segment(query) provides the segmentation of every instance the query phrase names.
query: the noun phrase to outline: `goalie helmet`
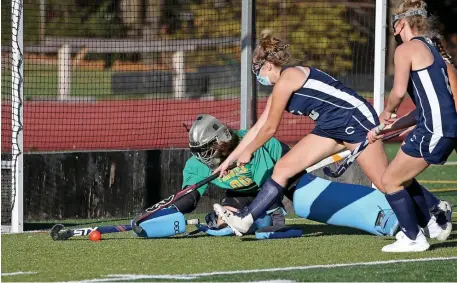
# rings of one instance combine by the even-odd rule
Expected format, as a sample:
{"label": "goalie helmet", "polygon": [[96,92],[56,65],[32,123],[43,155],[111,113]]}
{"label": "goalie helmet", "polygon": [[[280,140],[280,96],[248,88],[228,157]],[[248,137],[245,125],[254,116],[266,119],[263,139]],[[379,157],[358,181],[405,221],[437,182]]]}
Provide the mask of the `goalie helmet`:
{"label": "goalie helmet", "polygon": [[206,114],[202,114],[197,117],[192,126],[189,132],[189,145],[191,153],[201,162],[208,166],[211,169],[215,169],[221,163],[221,159],[216,156],[216,151],[213,147],[214,143],[228,142],[232,139],[232,135],[230,132],[229,128],[214,117]]}

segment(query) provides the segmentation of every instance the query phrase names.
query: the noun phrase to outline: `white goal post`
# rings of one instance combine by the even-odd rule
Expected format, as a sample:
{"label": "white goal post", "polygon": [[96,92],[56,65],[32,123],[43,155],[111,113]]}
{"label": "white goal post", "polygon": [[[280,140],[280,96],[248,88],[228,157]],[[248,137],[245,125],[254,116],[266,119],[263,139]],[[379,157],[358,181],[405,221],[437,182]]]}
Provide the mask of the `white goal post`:
{"label": "white goal post", "polygon": [[[12,179],[2,176],[2,206],[7,205],[11,206],[10,214],[11,223],[2,224],[2,232],[7,232],[18,233],[23,231],[23,84],[24,80],[23,73],[23,0],[12,0],[12,42],[12,59],[11,63],[12,95],[11,101],[12,121],[12,142],[11,160],[2,160],[1,165],[1,173],[10,175]],[[4,195],[8,198],[3,202]],[[5,184],[3,180],[6,180]]]}
{"label": "white goal post", "polygon": [[[385,71],[386,49],[387,7],[387,0],[376,0],[376,6],[375,11],[376,15],[375,20],[375,31],[374,64],[374,80],[373,101],[373,105],[378,115],[384,110],[385,82]],[[373,184],[371,184],[373,188],[377,187]]]}

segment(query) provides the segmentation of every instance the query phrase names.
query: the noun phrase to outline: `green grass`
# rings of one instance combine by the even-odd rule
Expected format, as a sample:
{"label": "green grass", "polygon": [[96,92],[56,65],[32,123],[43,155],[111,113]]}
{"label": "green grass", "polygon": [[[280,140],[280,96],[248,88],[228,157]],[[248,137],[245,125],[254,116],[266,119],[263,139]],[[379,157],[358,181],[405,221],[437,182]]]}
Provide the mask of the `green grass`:
{"label": "green grass", "polygon": [[[2,281],[62,281],[96,279],[106,279],[109,274],[130,274],[150,276],[164,274],[190,274],[229,271],[337,264],[347,264],[365,262],[457,256],[457,230],[444,242],[430,240],[431,250],[421,253],[393,254],[381,253],[381,247],[394,241],[392,237],[379,237],[370,235],[358,230],[321,224],[303,219],[296,219],[288,224],[301,227],[305,234],[301,238],[277,240],[256,240],[253,236],[237,237],[212,237],[199,234],[192,237],[182,237],[163,239],[138,239],[130,232],[104,235],[101,242],[91,242],[85,237],[75,237],[67,241],[56,242],[51,240],[48,233],[27,233],[16,235],[2,235],[2,273],[22,272],[36,272],[36,274],[9,276],[2,276]],[[200,276],[194,276],[192,280],[161,279],[156,277],[134,277],[139,281],[248,281],[272,280],[319,281],[454,281],[457,277],[457,260],[434,261],[410,262],[364,266],[357,265],[342,267],[326,267],[307,269],[293,269],[282,271]],[[431,166],[417,178],[434,191],[438,197],[457,205],[457,166]],[[114,221],[80,220],[64,220],[65,225],[92,226],[111,224],[125,224],[129,221],[119,219]],[[390,160],[396,154],[399,144],[387,144],[386,150]],[[46,223],[26,223],[30,230],[38,226],[50,228],[53,222]],[[454,152],[448,161],[457,161],[457,156]],[[189,215],[188,219],[197,217],[203,220],[203,215]],[[457,216],[454,212],[453,224],[457,228]],[[121,281],[128,281],[123,276]],[[194,228],[189,226],[189,231]]]}
{"label": "green grass", "polygon": [[[76,237],[67,241],[53,242],[47,233],[28,233],[16,235],[2,235],[2,273],[17,272],[37,272],[36,274],[9,276],[2,276],[2,281],[63,281],[102,278],[111,274],[157,275],[162,274],[188,274],[221,271],[260,269],[297,266],[321,265],[422,258],[457,256],[457,231],[445,242],[430,241],[432,248],[428,252],[403,254],[387,254],[380,251],[383,246],[393,241],[392,237],[377,237],[352,229],[321,224],[302,219],[291,224],[303,228],[305,234],[301,238],[277,240],[255,240],[254,236],[236,237],[214,237],[199,235],[187,238],[183,237],[163,239],[140,239],[133,236],[132,232],[104,235],[101,242],[91,242],[85,237]],[[325,268],[305,270],[293,270],[277,272],[264,272],[244,274],[206,276],[195,279],[199,281],[251,281],[279,279],[310,281],[451,281],[457,278],[457,261],[443,261],[441,262],[414,262],[386,265],[341,267],[329,269]]]}

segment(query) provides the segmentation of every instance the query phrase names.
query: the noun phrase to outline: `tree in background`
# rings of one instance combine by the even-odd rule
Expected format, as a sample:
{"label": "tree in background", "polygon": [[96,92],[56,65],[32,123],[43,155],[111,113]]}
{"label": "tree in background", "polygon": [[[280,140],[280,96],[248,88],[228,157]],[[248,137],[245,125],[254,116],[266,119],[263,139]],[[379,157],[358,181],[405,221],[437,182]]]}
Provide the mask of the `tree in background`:
{"label": "tree in background", "polygon": [[[328,2],[308,2],[276,0],[277,1],[257,2],[256,15],[257,34],[266,27],[273,30],[287,40],[291,45],[292,54],[297,61],[320,67],[330,72],[346,73],[353,69],[353,57],[362,55],[353,53],[356,46],[367,43],[369,35],[363,33],[351,24],[348,18],[348,8],[341,4],[335,4]],[[186,10],[194,16],[193,26],[184,25],[168,35],[169,38],[206,38],[229,37],[240,37],[241,25],[241,0],[225,1],[223,5],[215,5],[215,1],[188,1],[193,3],[174,8],[177,9]],[[217,50],[219,57],[215,54],[210,55],[211,51],[196,52],[192,57],[196,65],[206,64],[209,55],[213,64],[224,64],[230,54],[240,54],[236,47],[229,48],[227,47],[222,50]]]}

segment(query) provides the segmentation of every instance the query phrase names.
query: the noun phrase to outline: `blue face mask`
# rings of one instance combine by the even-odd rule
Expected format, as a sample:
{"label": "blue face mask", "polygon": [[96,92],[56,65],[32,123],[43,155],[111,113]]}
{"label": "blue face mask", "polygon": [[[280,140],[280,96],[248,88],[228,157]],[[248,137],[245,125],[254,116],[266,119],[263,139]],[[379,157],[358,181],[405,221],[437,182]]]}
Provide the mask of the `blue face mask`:
{"label": "blue face mask", "polygon": [[259,73],[256,77],[258,82],[263,85],[266,86],[271,86],[272,84],[269,79],[268,76],[262,77]]}
{"label": "blue face mask", "polygon": [[271,86],[272,84],[269,79],[268,76],[262,77],[260,74],[260,72],[265,62],[265,60],[261,60],[260,62],[254,63],[252,65],[252,72],[256,75],[257,81],[261,84],[265,86]]}

